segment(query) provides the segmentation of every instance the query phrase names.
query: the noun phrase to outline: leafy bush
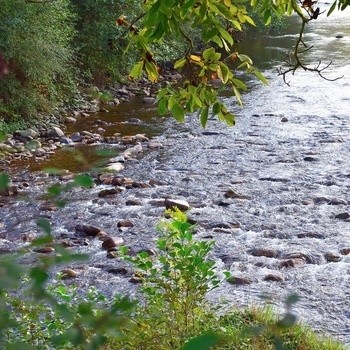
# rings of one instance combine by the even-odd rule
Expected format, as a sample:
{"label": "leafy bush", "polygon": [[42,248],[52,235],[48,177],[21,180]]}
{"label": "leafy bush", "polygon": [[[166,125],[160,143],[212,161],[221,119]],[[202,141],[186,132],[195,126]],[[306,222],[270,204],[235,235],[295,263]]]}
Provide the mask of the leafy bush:
{"label": "leafy bush", "polygon": [[75,19],[70,10],[68,0],[61,0],[39,3],[22,0],[0,0],[0,50],[9,65],[9,74],[2,78],[0,89],[0,115],[7,118],[15,116],[20,117],[32,116],[39,111],[52,111],[53,108],[69,98],[74,90],[74,71],[71,65],[74,53],[70,44],[74,31],[72,24]]}
{"label": "leafy bush", "polygon": [[131,18],[139,14],[140,8],[140,2],[135,0],[129,1],[99,0],[71,0],[77,17],[76,27],[77,31],[77,35],[75,38],[75,45],[78,49],[78,53],[80,68],[85,78],[89,81],[101,87],[116,80],[121,78],[121,74],[126,74],[128,71],[128,63],[134,58],[132,53],[124,54],[127,43],[123,38],[123,30],[117,27],[115,23],[118,16],[122,13],[126,13]]}
{"label": "leafy bush", "polygon": [[213,261],[208,260],[207,256],[213,245],[214,241],[199,241],[194,238],[191,232],[193,226],[187,222],[187,216],[180,211],[171,213],[172,219],[168,221],[162,221],[159,227],[163,235],[157,241],[157,254],[154,258],[146,252],[142,252],[133,257],[128,255],[127,247],[123,251],[124,257],[131,262],[137,269],[136,274],[142,283],[141,288],[146,300],[137,309],[133,319],[134,327],[126,331],[126,341],[123,345],[122,349],[177,349],[185,343],[188,339],[205,331],[207,321],[213,316],[205,304],[204,299],[208,291],[218,286],[219,280],[215,272],[215,265]]}

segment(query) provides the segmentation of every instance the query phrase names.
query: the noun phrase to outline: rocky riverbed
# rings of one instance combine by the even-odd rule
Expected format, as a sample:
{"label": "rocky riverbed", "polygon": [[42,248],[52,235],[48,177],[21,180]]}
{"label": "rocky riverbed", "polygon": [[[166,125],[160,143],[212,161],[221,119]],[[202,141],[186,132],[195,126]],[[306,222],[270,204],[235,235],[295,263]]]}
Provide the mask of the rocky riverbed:
{"label": "rocky riverbed", "polygon": [[[230,129],[212,120],[207,130],[202,130],[190,117],[186,125],[177,125],[171,120],[160,120],[163,131],[157,138],[149,139],[144,135],[123,138],[128,142],[107,146],[118,153],[112,162],[115,166],[113,173],[94,172],[95,186],[89,190],[76,188],[63,195],[67,205],[59,210],[44,194],[47,184],[66,183],[73,176],[67,172],[55,177],[22,169],[14,177],[14,186],[19,194],[2,197],[1,220],[1,251],[5,253],[27,244],[41,232],[36,225],[37,217],[45,217],[51,221],[56,242],[74,250],[88,253],[92,256],[88,263],[71,265],[70,275],[82,289],[93,285],[110,295],[116,292],[134,294],[136,280],[129,266],[118,258],[117,247],[122,244],[129,246],[131,251],[146,250],[156,255],[154,243],[158,234],[155,228],[165,209],[174,201],[188,210],[189,217],[197,224],[196,235],[199,239],[214,239],[216,243],[212,256],[218,267],[218,273],[228,268],[236,278],[234,284],[224,283],[209,296],[210,300],[224,299],[236,305],[262,303],[262,295],[282,310],[285,297],[296,292],[301,298],[294,311],[300,318],[320,331],[335,335],[346,342],[350,340],[349,319],[349,291],[350,241],[348,233],[350,221],[348,190],[350,183],[348,152],[350,148],[348,118],[346,114],[335,113],[332,105],[320,115],[301,112],[299,107],[306,102],[299,92],[286,97],[288,105],[278,100],[251,104],[248,111],[238,115],[236,127]],[[263,96],[278,85],[281,90],[291,91],[277,80],[268,88],[257,88],[254,93]],[[34,254],[55,254],[52,246]]]}
{"label": "rocky riverbed", "polygon": [[[333,65],[328,72],[334,77],[344,75],[343,79],[331,82],[302,72],[292,77],[290,86],[286,86],[271,67],[265,73],[270,79],[269,87],[261,87],[254,81],[247,82],[253,91],[244,95],[245,107],[240,110],[232,99],[225,100],[237,115],[237,125],[231,129],[211,119],[206,130],[200,128],[195,116],[189,116],[185,125],[179,125],[169,119],[160,119],[152,107],[136,103],[133,108],[126,109],[121,105],[97,116],[79,117],[74,125],[85,125],[82,129],[93,134],[100,126],[117,139],[111,143],[99,141],[85,144],[77,150],[113,150],[112,164],[117,164],[113,174],[93,170],[95,186],[88,190],[76,188],[64,194],[67,205],[60,210],[44,195],[49,184],[65,184],[73,177],[68,171],[54,177],[34,171],[39,161],[11,163],[8,169],[13,175],[13,190],[1,197],[0,228],[0,249],[4,254],[27,244],[40,233],[36,223],[38,216],[51,220],[56,242],[76,251],[87,252],[91,257],[88,263],[71,265],[65,273],[83,289],[93,285],[110,295],[117,293],[135,294],[138,282],[129,266],[119,259],[115,249],[123,243],[135,252],[142,250],[157,254],[154,244],[158,235],[155,226],[165,209],[175,201],[186,209],[191,220],[197,224],[196,235],[199,239],[214,239],[216,243],[211,258],[216,261],[218,273],[228,269],[236,278],[233,284],[224,281],[207,297],[211,301],[244,306],[268,301],[279,310],[283,310],[285,298],[294,292],[302,298],[293,309],[298,317],[321,333],[331,334],[350,344],[350,238],[349,234],[350,216],[349,196],[350,180],[349,96],[350,84],[346,50],[349,40],[346,34],[341,43],[327,32],[338,33],[342,21],[335,21],[309,34],[324,44],[316,51],[319,56],[309,58],[317,62],[333,53],[344,60],[342,64]],[[68,155],[56,151],[57,163],[40,162],[41,166],[65,166]],[[53,246],[33,254],[55,254]],[[85,172],[95,159],[87,161]]]}

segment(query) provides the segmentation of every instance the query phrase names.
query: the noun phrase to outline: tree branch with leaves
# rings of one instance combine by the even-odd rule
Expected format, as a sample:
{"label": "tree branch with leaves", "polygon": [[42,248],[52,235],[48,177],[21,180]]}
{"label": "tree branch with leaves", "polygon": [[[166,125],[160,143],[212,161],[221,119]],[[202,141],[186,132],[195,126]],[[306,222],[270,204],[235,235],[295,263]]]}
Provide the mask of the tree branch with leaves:
{"label": "tree branch with leaves", "polygon": [[[247,26],[256,26],[253,20],[248,13],[248,8],[258,8],[266,24],[271,22],[272,15],[287,16],[295,13],[301,18],[301,26],[299,36],[296,43],[290,68],[279,72],[285,78],[288,73],[294,73],[297,69],[301,68],[307,71],[316,72],[324,79],[323,72],[329,65],[322,68],[320,63],[311,69],[301,60],[301,45],[307,48],[303,39],[305,27],[310,21],[318,18],[320,11],[316,5],[317,1],[307,0],[281,0],[277,1],[269,0],[179,0],[144,0],[143,5],[143,13],[135,19],[128,21],[125,15],[120,16],[117,21],[117,25],[126,27],[129,37],[129,49],[137,49],[140,53],[140,59],[133,67],[130,72],[130,79],[138,79],[145,75],[151,82],[157,82],[160,77],[161,72],[152,48],[156,45],[161,45],[166,42],[169,37],[174,37],[180,42],[186,43],[187,50],[179,51],[179,56],[174,65],[174,69],[180,72],[183,78],[179,81],[169,83],[158,92],[158,110],[161,115],[171,112],[177,121],[183,122],[187,113],[197,113],[202,126],[206,126],[210,113],[230,126],[235,124],[234,115],[220,99],[220,93],[223,88],[230,88],[238,103],[242,105],[241,92],[247,88],[237,71],[242,70],[257,77],[261,82],[266,84],[267,80],[260,71],[255,68],[251,59],[247,55],[237,52],[233,31],[241,31]],[[190,35],[184,28],[185,25],[201,35],[201,39],[204,49],[196,53],[196,48]],[[338,0],[332,5],[330,12],[337,6],[342,9],[348,6],[348,0]]]}

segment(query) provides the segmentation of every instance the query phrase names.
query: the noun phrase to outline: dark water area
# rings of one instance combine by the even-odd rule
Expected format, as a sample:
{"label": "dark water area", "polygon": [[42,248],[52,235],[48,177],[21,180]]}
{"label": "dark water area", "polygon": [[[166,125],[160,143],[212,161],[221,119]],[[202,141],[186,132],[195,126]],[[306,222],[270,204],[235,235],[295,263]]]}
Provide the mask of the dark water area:
{"label": "dark water area", "polygon": [[[38,164],[22,165],[23,180],[31,185],[22,190],[18,200],[12,199],[0,209],[0,247],[11,249],[16,244],[23,244],[23,235],[39,234],[35,218],[43,215],[51,220],[56,239],[75,242],[74,249],[92,254],[88,264],[77,264],[73,266],[79,273],[75,281],[81,288],[96,287],[111,295],[116,292],[134,294],[137,288],[128,281],[131,272],[120,259],[108,259],[98,239],[79,240],[75,228],[77,224],[95,225],[109,234],[120,237],[134,250],[153,249],[158,234],[154,227],[164,213],[164,198],[177,198],[185,200],[190,204],[189,216],[197,222],[196,236],[201,239],[214,239],[216,243],[211,257],[216,261],[219,276],[225,268],[235,275],[250,282],[243,285],[232,285],[223,281],[219,288],[210,293],[208,300],[241,306],[263,304],[267,301],[283,313],[286,297],[296,292],[301,298],[292,311],[302,320],[321,333],[330,334],[350,345],[350,201],[349,197],[350,181],[350,72],[350,44],[349,11],[327,18],[323,14],[318,21],[309,23],[305,41],[314,44],[314,49],[307,52],[307,62],[334,62],[324,74],[329,78],[345,76],[337,81],[327,81],[314,74],[302,71],[288,77],[290,82],[288,87],[276,73],[297,37],[297,18],[292,18],[284,33],[249,39],[247,50],[269,79],[269,86],[263,86],[254,79],[246,78],[251,89],[244,96],[245,105],[241,109],[233,98],[225,97],[225,101],[237,115],[236,127],[228,128],[214,120],[210,120],[206,131],[199,127],[196,116],[188,116],[186,123],[181,126],[168,118],[159,118],[154,108],[136,102],[130,105],[121,105],[107,113],[97,114],[72,127],[68,132],[86,129],[93,131],[98,119],[108,122],[105,133],[126,135],[142,133],[160,142],[164,148],[149,149],[127,162],[120,176],[147,183],[153,178],[160,182],[158,186],[124,188],[120,193],[107,197],[98,196],[100,192],[112,186],[99,184],[91,190],[76,189],[66,194],[67,204],[62,210],[48,211],[42,196],[46,184],[56,181],[31,172]],[[90,164],[103,161],[106,157],[96,155],[95,151],[107,148],[118,154],[121,150],[112,144],[80,147],[82,168],[75,167],[77,154],[57,152],[48,163],[39,165],[87,170]],[[126,219],[133,222],[133,227],[121,230],[117,223]],[[130,123],[130,118],[138,118],[142,123]],[[118,273],[123,267],[127,270],[125,275]]]}

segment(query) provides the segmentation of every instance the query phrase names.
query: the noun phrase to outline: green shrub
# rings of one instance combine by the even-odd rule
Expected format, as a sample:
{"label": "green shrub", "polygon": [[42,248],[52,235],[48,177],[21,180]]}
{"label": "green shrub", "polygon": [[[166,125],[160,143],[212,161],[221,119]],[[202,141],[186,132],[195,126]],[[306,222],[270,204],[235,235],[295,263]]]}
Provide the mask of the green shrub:
{"label": "green shrub", "polygon": [[32,116],[41,111],[50,112],[58,105],[67,100],[75,90],[73,62],[74,52],[71,47],[71,41],[74,34],[73,22],[74,17],[70,9],[68,0],[49,1],[40,3],[21,0],[0,0],[0,50],[9,65],[9,74],[2,78],[0,86],[0,115],[8,119],[12,117],[25,117]]}
{"label": "green shrub", "polygon": [[76,27],[77,31],[77,35],[75,38],[75,46],[78,48],[79,66],[86,80],[95,84],[101,88],[121,78],[121,74],[127,74],[129,67],[129,63],[133,57],[133,53],[124,54],[127,43],[123,38],[123,32],[126,30],[116,27],[116,19],[122,14],[127,14],[130,19],[139,14],[140,8],[140,2],[135,0],[129,1],[99,0],[71,0],[77,17]]}

